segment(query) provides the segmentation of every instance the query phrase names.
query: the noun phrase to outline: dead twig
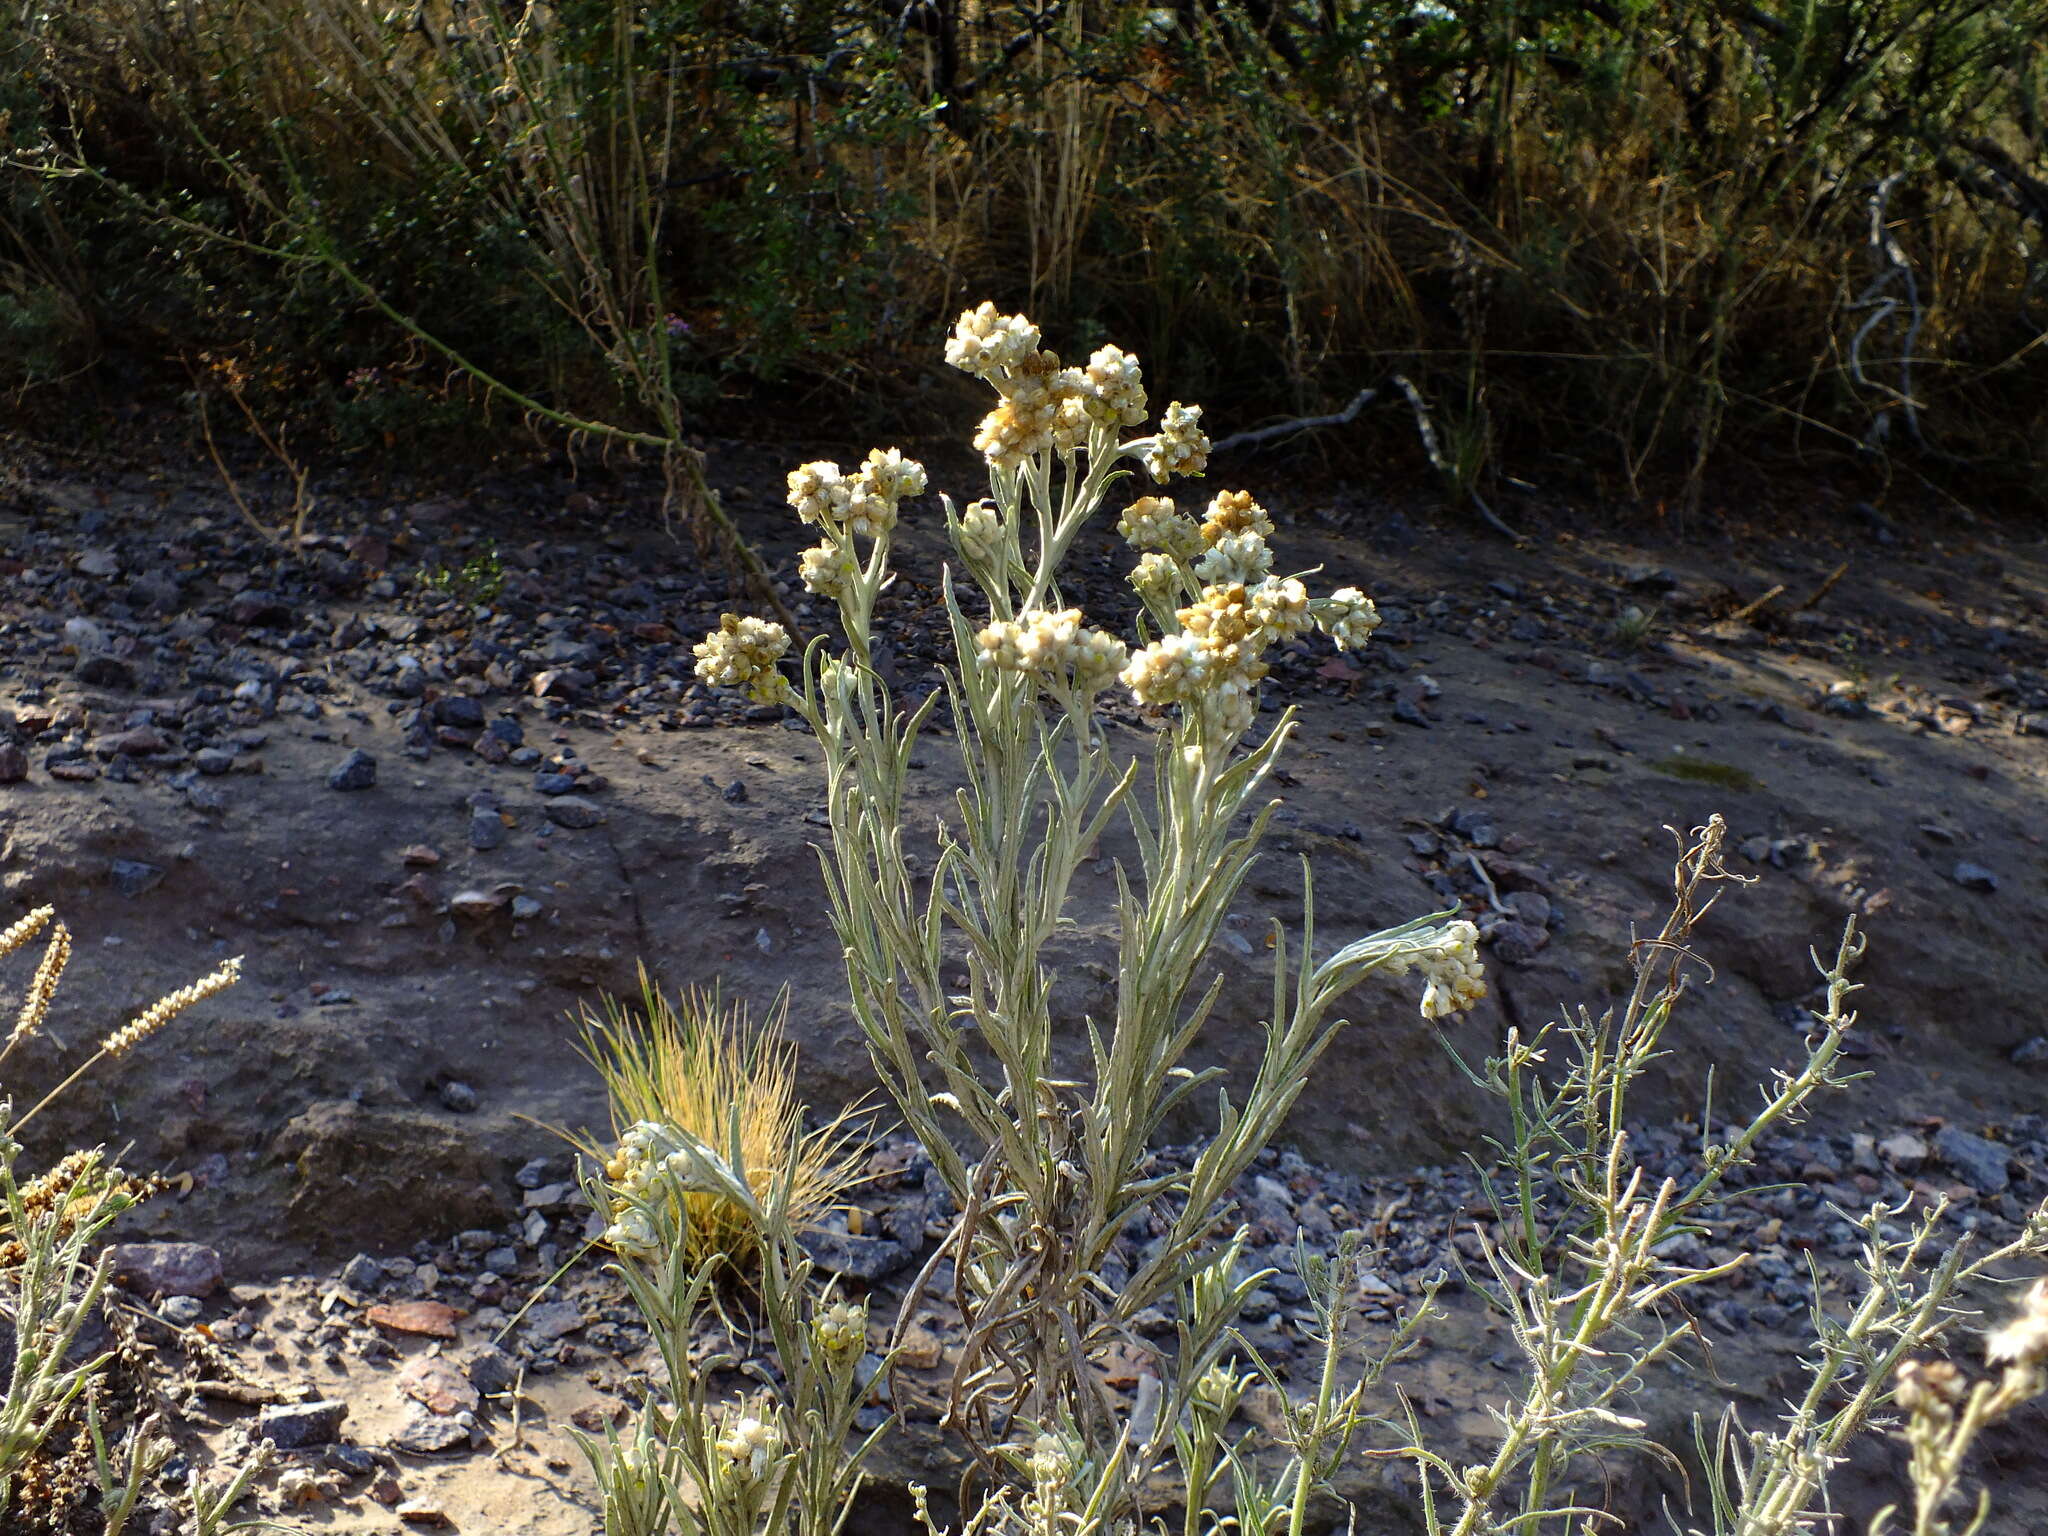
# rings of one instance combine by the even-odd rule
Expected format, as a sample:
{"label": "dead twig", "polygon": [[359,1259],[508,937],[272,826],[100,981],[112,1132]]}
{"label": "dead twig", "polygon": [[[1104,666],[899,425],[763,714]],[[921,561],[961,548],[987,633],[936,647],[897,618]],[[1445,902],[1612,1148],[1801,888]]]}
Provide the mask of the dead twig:
{"label": "dead twig", "polygon": [[1447,481],[1466,495],[1487,525],[1503,536],[1517,543],[1523,542],[1522,536],[1498,517],[1483,499],[1474,485],[1464,484],[1446,460],[1425,403],[1416,387],[1403,374],[1394,374],[1391,381],[1403,394],[1410,405],[1424,450],[1432,465]]}
{"label": "dead twig", "polygon": [[307,488],[310,470],[289,454],[283,431],[274,437],[262,424],[244,396],[240,381],[231,374],[223,375],[227,390],[257,438],[294,481],[289,536],[262,521],[254,512],[224,460],[210,422],[205,384],[194,374],[193,381],[201,431],[209,455],[235,507],[246,522],[268,542],[297,549],[302,546],[308,521],[316,503]]}
{"label": "dead twig", "polygon": [[1259,445],[1319,428],[1346,425],[1355,419],[1363,407],[1377,397],[1377,389],[1368,388],[1360,390],[1342,410],[1329,414],[1291,419],[1262,428],[1235,433],[1211,444],[1211,455]]}
{"label": "dead twig", "polygon": [[1734,611],[1729,617],[1732,621],[1745,621],[1757,611],[1787,590],[1785,584],[1781,583],[1773,586],[1767,591],[1749,603]]}
{"label": "dead twig", "polygon": [[1816,606],[1827,596],[1846,573],[1849,567],[1848,562],[1844,561],[1836,566],[1811,594],[1793,607],[1793,612],[1804,612]]}

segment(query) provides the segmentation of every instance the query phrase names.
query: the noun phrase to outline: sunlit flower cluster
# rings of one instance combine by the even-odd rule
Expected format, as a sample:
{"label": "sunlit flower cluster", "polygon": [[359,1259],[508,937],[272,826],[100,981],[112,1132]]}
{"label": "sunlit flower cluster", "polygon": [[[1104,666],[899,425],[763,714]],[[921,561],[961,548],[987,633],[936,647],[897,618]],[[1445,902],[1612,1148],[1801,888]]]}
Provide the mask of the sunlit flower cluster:
{"label": "sunlit flower cluster", "polygon": [[1200,427],[1201,407],[1185,405],[1176,401],[1169,404],[1162,416],[1159,430],[1142,451],[1142,461],[1155,482],[1164,483],[1173,475],[1194,476],[1204,473],[1211,446],[1210,440]]}
{"label": "sunlit flower cluster", "polygon": [[715,1448],[729,1474],[742,1486],[764,1482],[783,1451],[784,1436],[777,1424],[750,1414],[737,1414],[728,1420],[724,1430],[715,1440]]}
{"label": "sunlit flower cluster", "polygon": [[2029,1289],[2017,1314],[1986,1339],[1985,1357],[1988,1364],[2038,1368],[2048,1363],[2048,1280],[2037,1280]]}
{"label": "sunlit flower cluster", "polygon": [[696,676],[715,687],[743,687],[759,702],[776,702],[787,694],[788,682],[775,667],[790,645],[789,633],[777,622],[727,613],[722,616],[719,628],[693,647]]}
{"label": "sunlit flower cluster", "polygon": [[1279,640],[1292,639],[1308,631],[1314,624],[1311,603],[1305,584],[1296,577],[1265,579],[1250,591],[1251,606],[1263,627]]}
{"label": "sunlit flower cluster", "polygon": [[1167,555],[1159,553],[1144,554],[1128,576],[1130,583],[1148,603],[1163,605],[1172,602],[1182,591],[1180,567],[1177,562]]}
{"label": "sunlit flower cluster", "polygon": [[1056,353],[1041,348],[1040,329],[1022,315],[1005,315],[986,302],[960,316],[945,351],[948,363],[991,384],[1003,399],[979,426],[974,444],[992,466],[1014,471],[1031,456],[1051,449],[1070,454],[1086,442],[1094,423],[1113,429],[1143,422],[1148,404],[1139,359],[1110,344],[1096,350],[1085,368],[1064,367]]}
{"label": "sunlit flower cluster", "polygon": [[1022,315],[1002,315],[992,302],[984,302],[973,310],[962,313],[944,351],[947,364],[975,376],[990,379],[1016,366],[1037,350],[1041,338],[1038,328]]}
{"label": "sunlit flower cluster", "polygon": [[802,465],[788,476],[788,502],[802,520],[835,532],[843,530],[872,540],[895,526],[901,501],[922,493],[927,483],[923,466],[892,448],[871,450],[862,466],[850,475],[843,474],[836,462],[818,461]]}
{"label": "sunlit flower cluster", "polygon": [[799,563],[799,577],[807,591],[836,600],[845,593],[858,574],[857,564],[851,551],[842,543],[828,542],[803,550]]}
{"label": "sunlit flower cluster", "polygon": [[1144,421],[1148,402],[1138,358],[1114,345],[1104,345],[1092,355],[1085,371],[1087,388],[1086,407],[1089,414],[1112,425],[1133,426]]}
{"label": "sunlit flower cluster", "polygon": [[1055,353],[1040,350],[1028,353],[1000,372],[983,373],[1004,398],[979,426],[973,443],[992,466],[1008,470],[1018,469],[1027,458],[1052,448],[1069,452],[1086,433],[1088,384],[1083,370],[1062,367]]}
{"label": "sunlit flower cluster", "polygon": [[1448,923],[1425,940],[1396,953],[1384,965],[1389,974],[1400,975],[1413,970],[1420,972],[1426,982],[1420,1008],[1424,1017],[1433,1020],[1468,1009],[1487,995],[1487,984],[1478,953],[1478,930],[1470,921],[1458,920]]}
{"label": "sunlit flower cluster", "polygon": [[1196,575],[1206,584],[1253,585],[1263,580],[1272,570],[1273,556],[1265,538],[1254,531],[1223,535],[1195,564]]}
{"label": "sunlit flower cluster", "polygon": [[1108,685],[1124,667],[1129,652],[1122,641],[1102,631],[1086,629],[1080,609],[1072,608],[1059,611],[1029,610],[1013,621],[999,621],[984,628],[976,638],[984,660],[998,669],[1025,674],[1053,683],[1071,682],[1082,693],[1092,695]]}
{"label": "sunlit flower cluster", "polygon": [[1261,539],[1269,539],[1275,530],[1270,514],[1246,491],[1223,491],[1212,499],[1199,531],[1204,544],[1213,546],[1232,536],[1254,535]]}
{"label": "sunlit flower cluster", "polygon": [[842,476],[837,463],[816,460],[793,469],[787,477],[787,501],[803,522],[835,527],[843,521],[846,508],[852,496],[852,489]]}
{"label": "sunlit flower cluster", "polygon": [[1364,647],[1382,620],[1372,600],[1357,588],[1347,587],[1334,592],[1327,598],[1312,604],[1315,622],[1340,649],[1356,651]]}
{"label": "sunlit flower cluster", "polygon": [[1184,560],[1191,560],[1201,553],[1205,546],[1198,528],[1190,519],[1178,513],[1171,497],[1148,496],[1137,499],[1126,508],[1118,523],[1118,532],[1136,549],[1163,553]]}
{"label": "sunlit flower cluster", "polygon": [[1190,703],[1197,699],[1210,670],[1210,652],[1195,635],[1173,632],[1134,652],[1121,677],[1140,703],[1151,705]]}
{"label": "sunlit flower cluster", "polygon": [[627,1130],[603,1170],[614,1194],[613,1218],[603,1235],[604,1244],[618,1252],[635,1257],[652,1257],[659,1249],[659,1236],[645,1208],[663,1174],[675,1168],[680,1154],[667,1152],[660,1130],[649,1122],[638,1122]]}

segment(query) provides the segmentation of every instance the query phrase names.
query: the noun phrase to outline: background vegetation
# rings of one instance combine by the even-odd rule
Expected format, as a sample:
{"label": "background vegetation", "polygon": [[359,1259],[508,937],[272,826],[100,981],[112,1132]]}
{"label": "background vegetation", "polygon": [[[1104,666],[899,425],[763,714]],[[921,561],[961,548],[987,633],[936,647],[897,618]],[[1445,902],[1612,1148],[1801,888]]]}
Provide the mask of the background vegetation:
{"label": "background vegetation", "polygon": [[[770,395],[871,428],[892,416],[952,417],[952,386],[929,370],[930,339],[969,296],[1027,306],[1070,351],[1116,334],[1178,395],[1286,415],[1325,409],[1401,373],[1430,404],[1449,471],[1476,484],[1501,471],[1640,494],[1649,480],[1699,479],[1726,450],[1915,466],[1974,487],[2036,485],[2048,454],[2048,0],[1178,0],[907,0],[560,0],[12,0],[0,20],[0,103],[12,156],[0,187],[0,380],[13,388],[108,375],[107,363],[182,361],[203,379],[226,367],[266,411],[301,410],[353,446],[405,449],[469,429],[477,385],[448,352],[547,409],[664,436],[671,417],[707,426]],[[1405,408],[1384,388],[1379,423],[1420,464]]]}

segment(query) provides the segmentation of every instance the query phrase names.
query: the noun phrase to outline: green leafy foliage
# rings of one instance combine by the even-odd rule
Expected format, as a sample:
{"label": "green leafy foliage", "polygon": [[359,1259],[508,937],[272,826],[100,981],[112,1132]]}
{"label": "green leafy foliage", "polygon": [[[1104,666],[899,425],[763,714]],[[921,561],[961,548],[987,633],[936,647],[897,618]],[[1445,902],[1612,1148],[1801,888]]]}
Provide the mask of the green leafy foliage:
{"label": "green leafy foliage", "polygon": [[[306,366],[339,374],[386,360],[390,332],[322,262],[337,253],[400,314],[433,317],[436,336],[563,410],[658,417],[631,349],[662,357],[667,389],[694,411],[750,381],[902,369],[906,348],[967,291],[998,291],[1083,334],[1085,321],[1132,340],[1187,389],[1299,411],[1404,367],[1439,410],[1461,487],[1486,483],[1503,457],[1636,486],[1662,468],[1699,472],[1730,434],[1858,459],[1903,448],[2023,477],[2042,451],[2042,251],[2048,247],[2048,1],[1838,0],[1810,7],[1566,0],[1413,7],[1354,0],[1286,11],[1255,1],[876,6],[853,0],[761,9],[685,0],[575,0],[556,8],[363,7],[354,0],[221,0],[177,28],[143,0],[86,0],[0,18],[15,165],[0,258],[19,261],[52,213],[75,235],[68,294],[154,346],[268,333]],[[535,193],[535,150],[582,160],[594,221],[573,260],[628,275],[635,298],[596,332],[562,319],[564,252]],[[159,281],[126,283],[112,228],[153,213],[275,246],[286,265],[164,231],[123,248]],[[112,180],[36,174],[52,145]],[[623,146],[659,142],[657,174],[638,178]],[[538,109],[508,134],[510,101]]]}

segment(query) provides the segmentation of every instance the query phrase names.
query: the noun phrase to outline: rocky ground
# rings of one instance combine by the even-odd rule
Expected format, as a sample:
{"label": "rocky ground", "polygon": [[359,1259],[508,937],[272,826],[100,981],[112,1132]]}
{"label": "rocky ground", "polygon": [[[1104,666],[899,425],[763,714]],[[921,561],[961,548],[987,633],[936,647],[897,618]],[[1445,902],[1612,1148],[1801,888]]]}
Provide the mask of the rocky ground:
{"label": "rocky ground", "polygon": [[[136,1255],[130,1294],[193,1466],[260,1431],[287,1448],[263,1495],[308,1528],[384,1530],[437,1514],[466,1530],[588,1531],[585,1482],[565,1429],[601,1425],[647,1375],[647,1345],[616,1290],[586,1263],[513,1322],[536,1286],[582,1246],[586,1222],[555,1127],[602,1124],[602,1096],[575,1052],[572,1012],[649,964],[672,983],[715,979],[762,1003],[787,983],[812,1102],[835,1106],[868,1090],[809,848],[821,807],[814,749],[782,711],[711,696],[689,676],[688,644],[733,598],[660,528],[644,477],[525,469],[447,488],[336,477],[296,554],[259,540],[187,452],[139,444],[87,461],[17,443],[0,485],[0,919],[52,901],[81,941],[48,1037],[21,1050],[12,1094],[40,1096],[99,1031],[230,953],[247,955],[247,979],[41,1122],[32,1161],[70,1139],[113,1139],[190,1186],[142,1212],[129,1239],[203,1243],[221,1265]],[[2048,546],[2013,527],[1863,508],[1764,505],[1681,538],[1591,532],[1563,509],[1529,509],[1544,537],[1517,550],[1439,512],[1255,463],[1216,465],[1212,481],[1254,489],[1280,522],[1275,548],[1376,594],[1388,622],[1361,659],[1304,644],[1279,660],[1269,702],[1302,710],[1272,843],[1313,860],[1323,943],[1457,901],[1485,927],[1495,997],[1449,1036],[1466,1051],[1620,988],[1630,928],[1657,922],[1677,828],[1723,813],[1751,888],[1728,895],[1700,935],[1716,977],[1690,999],[1642,1103],[1652,1165],[1687,1157],[1709,1067],[1724,1097],[1798,1054],[1815,979],[1806,954],[1857,913],[1872,933],[1855,1064],[1871,1075],[1766,1158],[1783,1189],[1743,1194],[1714,1246],[1757,1255],[1704,1310],[1715,1372],[1761,1414],[1781,1395],[1813,1282],[1838,1295],[1854,1248],[1831,1206],[1948,1194],[1953,1232],[2003,1233],[2045,1192],[2044,859],[2037,815],[2048,757]],[[1473,1246],[1489,1209],[1457,1160],[1491,1114],[1392,987],[1360,997],[1356,1028],[1245,1195],[1266,1249],[1293,1232],[1370,1223],[1387,1246],[1368,1316],[1379,1328]],[[1504,1342],[1475,1296],[1454,1293],[1402,1385],[1446,1435],[1483,1436]],[[1296,859],[1274,858],[1219,948],[1229,982],[1207,1058],[1242,1071],[1267,923],[1301,917]],[[778,569],[792,569],[797,530],[776,506],[785,467],[831,448],[720,446],[712,470]],[[938,546],[912,537],[887,667],[906,696],[931,686]],[[1062,970],[1063,1005],[1082,1013],[1110,982],[1103,920],[1117,847],[1107,842]],[[912,1168],[870,1194],[907,1267],[920,1224],[942,1220]],[[1363,1532],[1407,1530],[1399,1476],[1383,1468],[1360,1486]],[[1080,557],[1091,613],[1122,603],[1121,560],[1106,535]],[[1260,1338],[1285,1356],[1300,1325],[1283,1275]],[[916,809],[936,814],[955,781],[935,742]],[[1694,1399],[1674,1381],[1648,1416],[1677,1428]],[[1628,1492],[1633,1519],[1678,1484],[1641,1479]],[[1107,728],[1142,749],[1147,722],[1122,710]]]}

